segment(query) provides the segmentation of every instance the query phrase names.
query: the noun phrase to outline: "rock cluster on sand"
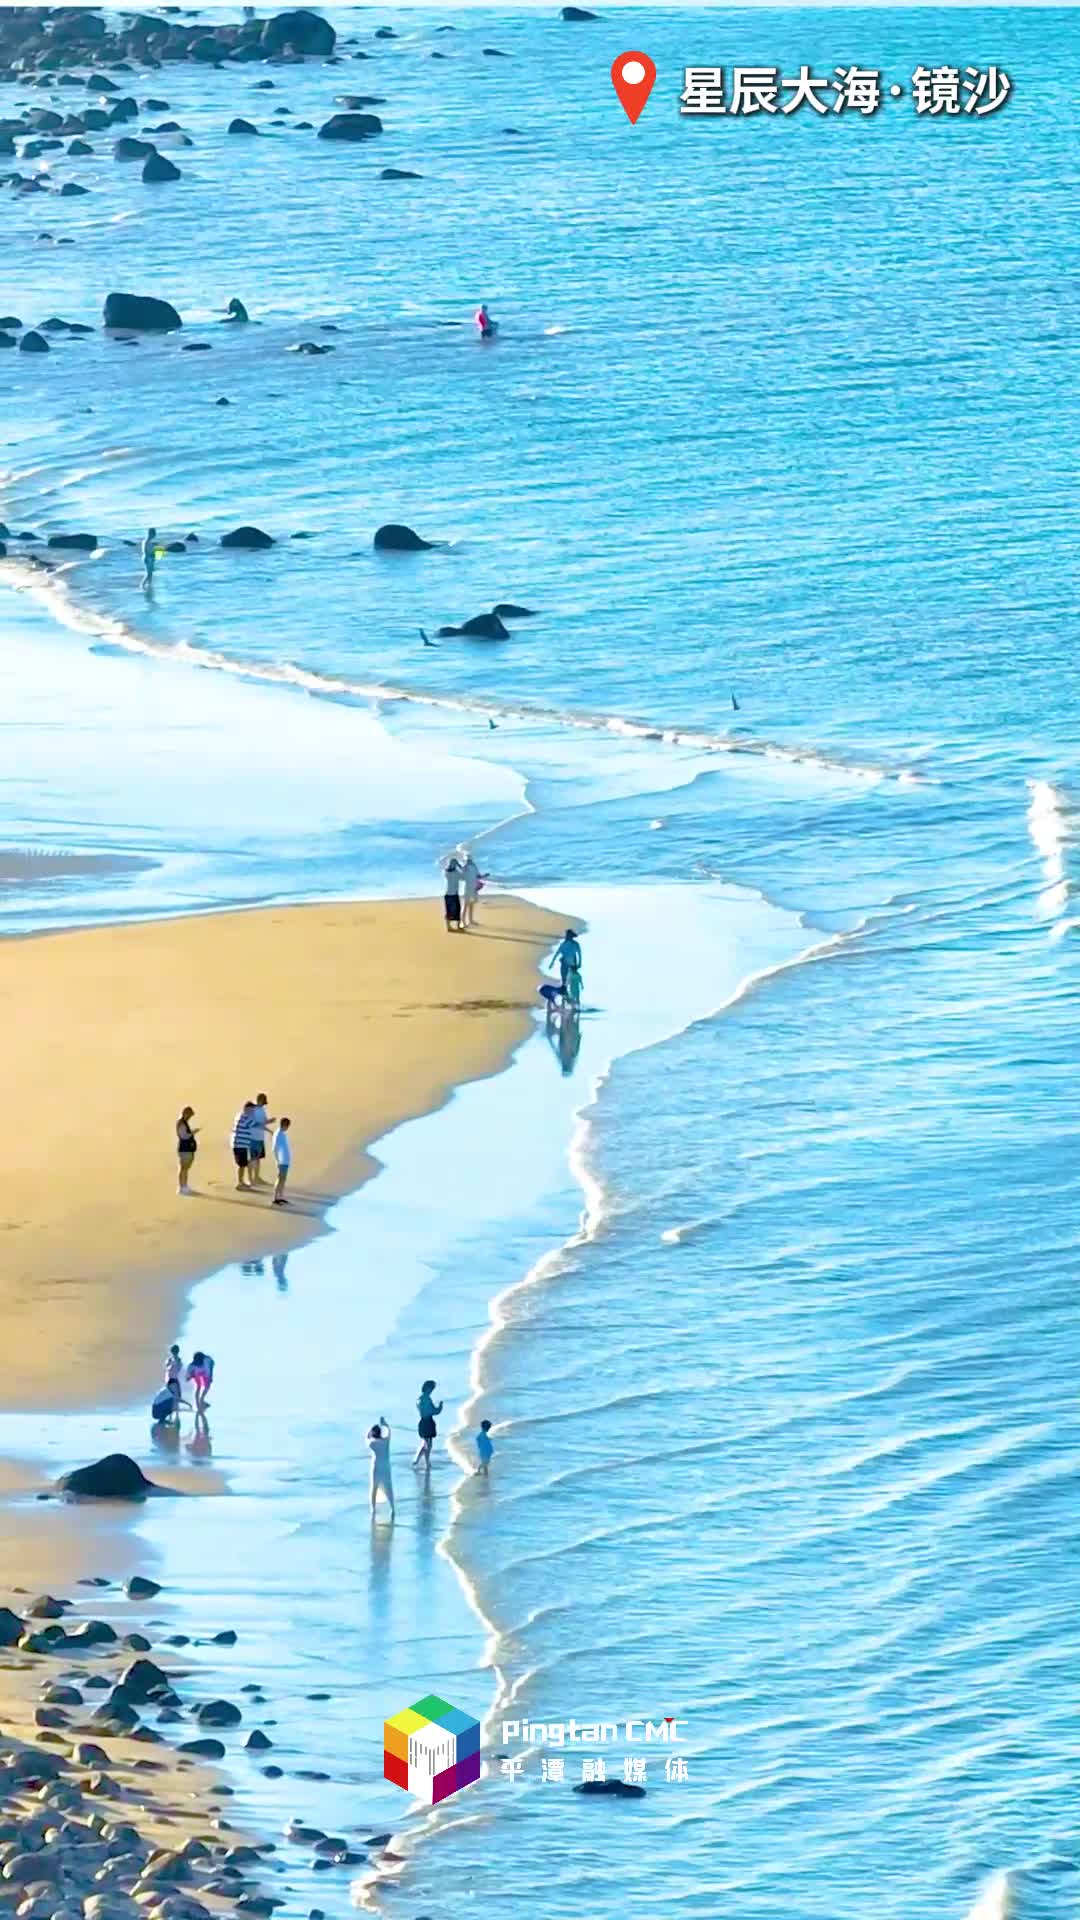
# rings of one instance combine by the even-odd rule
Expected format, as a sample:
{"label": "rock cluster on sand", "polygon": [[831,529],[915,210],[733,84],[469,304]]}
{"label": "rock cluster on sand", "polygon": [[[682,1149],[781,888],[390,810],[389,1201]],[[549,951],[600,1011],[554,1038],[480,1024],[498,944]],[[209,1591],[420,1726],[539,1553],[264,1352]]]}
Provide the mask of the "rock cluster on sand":
{"label": "rock cluster on sand", "polygon": [[[159,13],[120,13],[114,29],[93,8],[80,6],[0,8],[0,68],[47,74],[93,62],[97,68],[193,61],[202,64],[332,57],[336,43],[336,29],[318,13],[305,9],[289,10],[266,20],[248,19],[236,24],[188,23],[174,17],[171,7]],[[98,70],[87,81],[95,93],[117,93],[117,84]]]}

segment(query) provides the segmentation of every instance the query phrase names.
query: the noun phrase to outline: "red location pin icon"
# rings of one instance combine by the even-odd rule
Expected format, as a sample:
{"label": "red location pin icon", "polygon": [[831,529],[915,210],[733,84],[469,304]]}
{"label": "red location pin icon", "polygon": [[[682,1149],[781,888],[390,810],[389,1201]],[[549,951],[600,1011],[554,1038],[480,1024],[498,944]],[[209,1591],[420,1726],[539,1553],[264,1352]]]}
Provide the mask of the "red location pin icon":
{"label": "red location pin icon", "polygon": [[617,56],[611,68],[611,78],[620,103],[632,124],[636,123],[647,102],[656,78],[656,66],[646,53],[630,50]]}

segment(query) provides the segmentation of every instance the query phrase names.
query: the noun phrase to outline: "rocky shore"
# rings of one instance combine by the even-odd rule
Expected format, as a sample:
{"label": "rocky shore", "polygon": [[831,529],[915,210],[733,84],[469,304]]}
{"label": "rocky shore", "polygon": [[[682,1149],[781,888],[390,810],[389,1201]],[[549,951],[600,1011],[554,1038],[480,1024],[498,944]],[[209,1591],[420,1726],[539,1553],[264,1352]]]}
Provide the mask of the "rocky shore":
{"label": "rocky shore", "polygon": [[[142,1615],[159,1590],[153,1581],[135,1579],[122,1588],[96,1578],[79,1583],[94,1593],[101,1610],[47,1594],[32,1599],[12,1591],[0,1609],[0,1667],[5,1723],[0,1734],[0,1914],[30,1920],[209,1920],[222,1913],[268,1917],[285,1904],[299,1909],[288,1870],[393,1869],[387,1833],[353,1840],[295,1820],[278,1843],[254,1843],[235,1831],[223,1810],[234,1790],[207,1770],[229,1752],[221,1733],[232,1736],[253,1765],[265,1763],[273,1738],[247,1716],[269,1702],[256,1682],[241,1688],[242,1702],[194,1697],[191,1671],[183,1666],[184,1635],[172,1635],[156,1646],[162,1624]],[[226,1649],[238,1636],[227,1628],[209,1637],[209,1643]],[[271,1762],[264,1769],[278,1779],[285,1771]]]}

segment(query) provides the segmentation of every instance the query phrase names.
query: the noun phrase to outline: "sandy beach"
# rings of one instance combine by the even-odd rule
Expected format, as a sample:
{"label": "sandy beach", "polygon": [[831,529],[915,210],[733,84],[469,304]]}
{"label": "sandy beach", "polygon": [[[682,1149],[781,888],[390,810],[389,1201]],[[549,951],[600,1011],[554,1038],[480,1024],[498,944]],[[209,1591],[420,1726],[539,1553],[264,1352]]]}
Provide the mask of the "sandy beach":
{"label": "sandy beach", "polygon": [[[447,936],[437,901],[286,907],[10,940],[0,945],[0,1005],[9,1037],[9,1070],[18,1105],[3,1204],[3,1304],[20,1333],[20,1362],[8,1381],[9,1411],[125,1404],[157,1379],[160,1354],[175,1334],[184,1285],[228,1261],[293,1247],[320,1231],[326,1206],[372,1173],[367,1143],[441,1104],[454,1086],[496,1072],[531,1028],[538,961],[557,928],[553,918],[510,899],[485,899],[473,934]],[[268,1194],[237,1194],[229,1142],[230,1123],[242,1101],[266,1090],[273,1115],[290,1115],[294,1155],[290,1211],[270,1208]],[[190,1102],[201,1130],[189,1201],[176,1196],[174,1116]]]}

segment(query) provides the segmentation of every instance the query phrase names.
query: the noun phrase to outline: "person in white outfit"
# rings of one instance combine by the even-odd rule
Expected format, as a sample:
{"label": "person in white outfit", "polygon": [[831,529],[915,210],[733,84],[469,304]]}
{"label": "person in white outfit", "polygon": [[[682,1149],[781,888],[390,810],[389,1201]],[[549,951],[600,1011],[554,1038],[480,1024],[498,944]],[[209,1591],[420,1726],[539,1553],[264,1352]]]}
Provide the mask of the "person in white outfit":
{"label": "person in white outfit", "polygon": [[369,1430],[368,1437],[369,1449],[372,1455],[370,1492],[371,1512],[374,1519],[378,1497],[381,1492],[389,1506],[391,1520],[395,1519],[395,1508],[390,1459],[391,1430],[384,1417]]}
{"label": "person in white outfit", "polygon": [[461,866],[462,880],[462,904],[461,923],[464,928],[472,928],[475,923],[475,911],[483,876],[470,850],[459,848],[456,856]]}

